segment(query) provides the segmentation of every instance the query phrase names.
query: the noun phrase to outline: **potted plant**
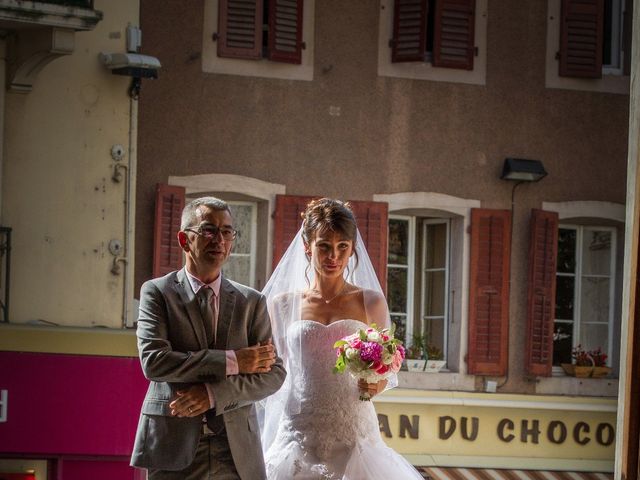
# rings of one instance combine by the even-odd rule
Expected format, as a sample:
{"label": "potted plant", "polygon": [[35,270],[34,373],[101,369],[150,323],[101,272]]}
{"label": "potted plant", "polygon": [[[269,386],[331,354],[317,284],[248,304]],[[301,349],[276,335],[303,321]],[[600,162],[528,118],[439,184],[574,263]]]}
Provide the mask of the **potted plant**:
{"label": "potted plant", "polygon": [[601,378],[606,376],[611,373],[611,368],[606,365],[607,360],[608,356],[598,346],[598,348],[589,352],[591,357],[593,361],[593,368],[592,377],[597,378]]}
{"label": "potted plant", "polygon": [[427,336],[423,334],[413,334],[411,344],[406,350],[405,355],[405,361],[408,371],[425,371],[427,359],[426,354]]}
{"label": "potted plant", "polygon": [[600,378],[606,376],[611,372],[611,368],[606,366],[607,356],[600,347],[589,351],[585,351],[580,344],[572,349],[572,356],[573,362],[570,364],[563,363],[561,365],[565,372],[569,375],[582,378],[589,377]]}
{"label": "potted plant", "polygon": [[427,358],[426,367],[425,371],[435,373],[439,372],[444,366],[446,362],[442,351],[440,348],[432,344],[427,344],[426,350],[426,354]]}

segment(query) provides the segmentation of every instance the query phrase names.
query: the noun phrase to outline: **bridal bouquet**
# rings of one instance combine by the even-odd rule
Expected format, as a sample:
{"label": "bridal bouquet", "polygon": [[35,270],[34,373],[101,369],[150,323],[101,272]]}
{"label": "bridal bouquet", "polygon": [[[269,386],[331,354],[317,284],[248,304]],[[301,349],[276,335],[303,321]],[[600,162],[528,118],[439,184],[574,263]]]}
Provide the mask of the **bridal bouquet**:
{"label": "bridal bouquet", "polygon": [[[376,383],[387,378],[400,370],[405,354],[405,350],[400,340],[394,338],[395,324],[391,327],[378,330],[375,324],[365,329],[360,329],[355,333],[336,342],[333,347],[337,349],[337,358],[333,373],[342,373],[347,369],[356,379],[362,379],[369,383]],[[362,393],[359,400],[370,400],[369,393]]]}

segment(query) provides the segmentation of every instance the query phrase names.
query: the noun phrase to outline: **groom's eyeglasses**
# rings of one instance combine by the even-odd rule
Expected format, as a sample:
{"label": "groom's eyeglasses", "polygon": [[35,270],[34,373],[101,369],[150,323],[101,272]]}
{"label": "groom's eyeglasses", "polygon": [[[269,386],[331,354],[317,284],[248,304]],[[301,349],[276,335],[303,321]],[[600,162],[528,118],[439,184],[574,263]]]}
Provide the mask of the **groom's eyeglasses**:
{"label": "groom's eyeglasses", "polygon": [[209,224],[206,224],[191,228],[185,228],[184,230],[200,235],[208,239],[216,238],[220,234],[225,241],[232,241],[237,237],[238,233],[237,231],[231,228],[226,227],[220,228],[215,225]]}

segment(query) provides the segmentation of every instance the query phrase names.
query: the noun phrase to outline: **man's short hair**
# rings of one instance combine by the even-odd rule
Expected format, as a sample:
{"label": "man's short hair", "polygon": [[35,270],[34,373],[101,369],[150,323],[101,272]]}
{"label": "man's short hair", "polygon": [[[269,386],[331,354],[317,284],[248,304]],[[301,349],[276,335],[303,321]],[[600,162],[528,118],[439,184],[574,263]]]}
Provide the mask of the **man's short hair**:
{"label": "man's short hair", "polygon": [[195,225],[198,219],[196,212],[199,207],[204,206],[216,211],[225,211],[225,210],[231,214],[229,206],[226,202],[218,198],[209,196],[210,197],[201,197],[193,200],[186,204],[182,212],[181,221],[181,230],[185,230],[187,228]]}

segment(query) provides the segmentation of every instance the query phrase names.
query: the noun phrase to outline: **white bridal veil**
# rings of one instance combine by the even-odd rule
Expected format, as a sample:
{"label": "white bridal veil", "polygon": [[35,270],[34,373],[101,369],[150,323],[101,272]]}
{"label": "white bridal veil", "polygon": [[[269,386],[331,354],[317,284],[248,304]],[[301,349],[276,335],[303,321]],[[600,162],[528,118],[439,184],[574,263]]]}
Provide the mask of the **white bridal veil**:
{"label": "white bridal veil", "polygon": [[[263,290],[267,300],[272,327],[274,343],[278,354],[283,360],[287,373],[287,377],[283,386],[277,393],[260,402],[259,414],[261,425],[263,449],[265,453],[272,443],[285,408],[289,414],[300,413],[299,395],[295,393],[296,379],[301,379],[301,359],[305,352],[300,343],[300,335],[295,342],[288,338],[289,327],[300,319],[302,293],[313,284],[315,273],[305,253],[302,229],[300,229],[277,266]],[[344,274],[347,281],[363,290],[365,308],[369,325],[375,323],[379,329],[390,326],[390,318],[381,287],[359,231],[358,231],[354,250]],[[397,378],[394,374],[388,381],[387,389],[397,385]],[[331,369],[333,364],[326,367]]]}

